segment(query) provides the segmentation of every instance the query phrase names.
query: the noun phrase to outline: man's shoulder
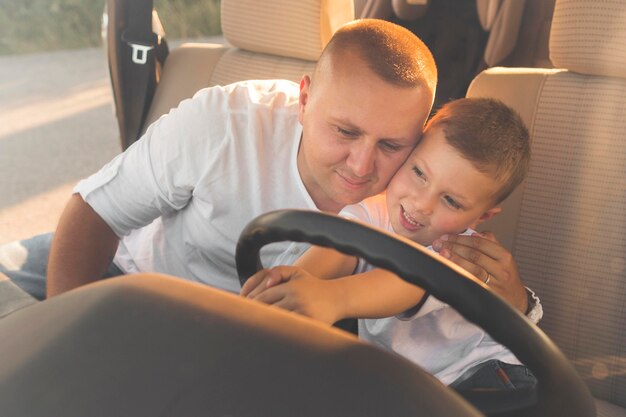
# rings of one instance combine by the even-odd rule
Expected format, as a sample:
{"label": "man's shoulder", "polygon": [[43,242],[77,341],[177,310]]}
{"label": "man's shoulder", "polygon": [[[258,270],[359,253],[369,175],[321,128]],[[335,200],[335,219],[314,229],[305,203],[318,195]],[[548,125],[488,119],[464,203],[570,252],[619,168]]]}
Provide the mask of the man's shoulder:
{"label": "man's shoulder", "polygon": [[188,102],[187,107],[194,109],[196,113],[210,113],[222,117],[218,115],[238,113],[243,114],[250,112],[259,114],[265,111],[274,114],[283,113],[292,117],[297,114],[299,95],[299,85],[287,80],[247,80],[225,85],[217,85],[199,90]]}
{"label": "man's shoulder", "polygon": [[268,80],[248,80],[240,81],[225,85],[217,85],[200,90],[196,95],[208,97],[221,96],[230,100],[239,98],[247,101],[261,103],[274,102],[282,98],[285,104],[297,99],[299,95],[299,85],[289,80],[279,79],[270,79]]}

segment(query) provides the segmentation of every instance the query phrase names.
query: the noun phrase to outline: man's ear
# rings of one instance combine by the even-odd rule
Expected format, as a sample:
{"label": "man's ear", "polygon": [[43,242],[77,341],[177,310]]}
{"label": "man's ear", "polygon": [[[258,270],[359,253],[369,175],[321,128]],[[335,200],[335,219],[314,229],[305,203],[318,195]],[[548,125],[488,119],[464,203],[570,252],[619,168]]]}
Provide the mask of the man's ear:
{"label": "man's ear", "polygon": [[301,80],[300,84],[299,103],[299,107],[298,118],[301,124],[303,123],[305,108],[309,98],[309,95],[311,80],[310,76],[304,75]]}
{"label": "man's ear", "polygon": [[502,211],[501,207],[497,206],[486,211],[479,217],[474,226],[474,227],[488,220],[489,220]]}

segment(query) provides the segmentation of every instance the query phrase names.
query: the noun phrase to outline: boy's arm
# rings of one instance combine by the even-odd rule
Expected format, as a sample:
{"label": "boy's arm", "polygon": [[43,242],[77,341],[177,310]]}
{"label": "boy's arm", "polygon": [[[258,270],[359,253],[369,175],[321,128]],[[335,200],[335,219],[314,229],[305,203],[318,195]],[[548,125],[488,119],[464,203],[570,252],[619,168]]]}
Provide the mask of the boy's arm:
{"label": "boy's arm", "polygon": [[320,279],[334,279],[347,276],[353,274],[357,266],[358,260],[356,257],[347,255],[333,249],[317,246],[312,246],[293,264],[303,269]]}
{"label": "boy's arm", "polygon": [[254,282],[242,288],[242,295],[323,321],[330,324],[341,319],[350,317],[369,318],[389,317],[403,312],[419,303],[424,295],[424,290],[407,283],[392,273],[378,269],[355,275],[350,275],[356,267],[356,258],[344,255],[331,249],[312,247],[298,261],[295,267],[279,267],[262,271],[250,279]]}
{"label": "boy's arm", "polygon": [[420,303],[425,294],[425,290],[408,283],[393,273],[382,269],[374,269],[364,273],[348,276],[331,281],[335,287],[334,293],[343,294],[342,311],[341,318],[379,318],[395,316],[404,312]]}
{"label": "boy's arm", "polygon": [[[312,246],[293,264],[301,268],[319,279],[333,279],[352,274],[356,267],[357,263],[357,258],[347,255],[332,249],[316,246]],[[255,298],[260,293],[267,288],[275,286],[283,282],[288,281],[293,278],[292,274],[289,269],[282,269],[280,273],[277,268],[261,270],[249,278],[243,286],[240,295],[251,298]]]}
{"label": "boy's arm", "polygon": [[346,255],[332,249],[317,247],[312,247],[301,256],[295,264],[321,279],[336,279],[328,285],[333,287],[333,292],[339,296],[339,304],[343,305],[341,317],[337,319],[350,318],[379,318],[397,315],[417,305],[425,295],[425,290],[408,283],[393,273],[382,269],[374,269],[364,273],[354,274],[358,261],[356,257]]}

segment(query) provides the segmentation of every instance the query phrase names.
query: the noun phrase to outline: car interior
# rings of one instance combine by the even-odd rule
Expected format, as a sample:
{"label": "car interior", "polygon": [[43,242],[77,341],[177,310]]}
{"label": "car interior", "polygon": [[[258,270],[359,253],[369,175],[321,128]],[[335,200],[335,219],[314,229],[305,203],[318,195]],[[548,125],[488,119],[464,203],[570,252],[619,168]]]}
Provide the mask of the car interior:
{"label": "car interior", "polygon": [[[532,161],[526,181],[504,202],[503,213],[484,225],[514,254],[523,282],[541,298],[545,315],[537,327],[487,289],[459,274],[423,250],[365,228],[321,213],[278,212],[254,220],[242,235],[236,259],[242,280],[257,269],[259,247],[276,240],[305,240],[361,256],[432,292],[508,347],[539,377],[537,403],[510,410],[498,407],[498,393],[486,393],[484,398],[463,398],[408,361],[360,341],[348,333],[206,287],[161,275],[143,274],[99,282],[22,309],[0,320],[0,343],[0,372],[0,408],[2,415],[33,416],[63,415],[272,416],[489,415],[626,417],[626,268],[623,207],[626,197],[626,153],[621,139],[626,128],[626,3],[620,0],[475,0],[462,3],[439,0],[298,0],[221,0],[222,33],[228,44],[187,43],[168,51],[159,35],[140,42],[141,34],[128,32],[126,45],[121,35],[132,22],[117,17],[129,12],[125,0],[109,0],[108,55],[122,145],[125,149],[154,121],[201,88],[247,79],[283,78],[298,82],[303,74],[311,72],[322,49],[337,28],[358,16],[391,19],[422,35],[438,61],[440,80],[451,79],[436,96],[439,103],[462,96],[498,98],[518,111],[531,132]],[[144,51],[153,67],[141,69],[149,87],[142,87],[139,104],[124,103],[124,86],[136,81],[125,79],[123,60],[132,58],[133,46],[143,42],[154,47]],[[463,56],[448,53],[454,40],[448,36],[455,4],[472,16],[461,30]],[[159,20],[149,7],[148,24],[151,32]],[[444,27],[433,28],[441,15],[447,19]]]}

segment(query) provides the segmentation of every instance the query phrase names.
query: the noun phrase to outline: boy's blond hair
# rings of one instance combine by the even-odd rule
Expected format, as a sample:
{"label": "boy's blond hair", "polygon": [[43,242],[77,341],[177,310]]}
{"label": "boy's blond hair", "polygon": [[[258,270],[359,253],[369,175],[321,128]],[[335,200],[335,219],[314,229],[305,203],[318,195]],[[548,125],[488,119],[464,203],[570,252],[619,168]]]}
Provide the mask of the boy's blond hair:
{"label": "boy's blond hair", "polygon": [[471,162],[479,171],[491,174],[502,185],[494,197],[495,205],[501,202],[522,182],[526,175],[530,160],[530,152],[529,133],[519,114],[499,100],[486,98],[463,98],[446,103],[427,123],[426,132],[435,127],[442,127],[447,142],[463,157]]}

